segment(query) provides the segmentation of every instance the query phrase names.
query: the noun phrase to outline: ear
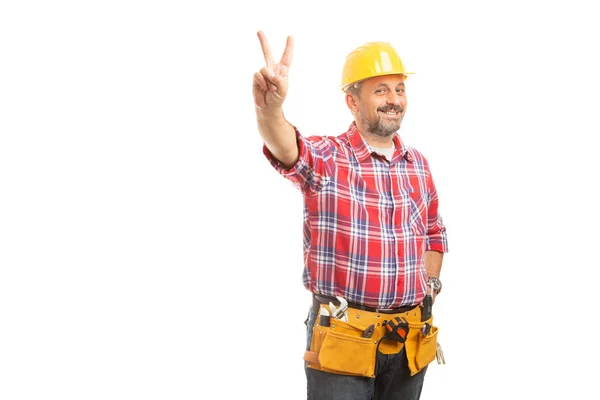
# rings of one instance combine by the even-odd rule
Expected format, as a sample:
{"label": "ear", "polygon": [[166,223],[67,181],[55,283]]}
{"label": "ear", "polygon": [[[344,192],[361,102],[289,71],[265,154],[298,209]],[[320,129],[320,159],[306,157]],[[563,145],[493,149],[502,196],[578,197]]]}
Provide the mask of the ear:
{"label": "ear", "polygon": [[358,101],[352,94],[346,93],[345,100],[348,107],[353,113],[358,113],[358,106],[357,101]]}

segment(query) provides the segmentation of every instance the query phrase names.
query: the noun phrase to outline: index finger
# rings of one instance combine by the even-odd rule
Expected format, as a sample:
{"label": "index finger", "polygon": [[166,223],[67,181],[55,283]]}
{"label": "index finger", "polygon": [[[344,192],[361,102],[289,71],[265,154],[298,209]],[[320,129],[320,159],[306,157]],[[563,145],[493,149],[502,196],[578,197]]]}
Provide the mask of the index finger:
{"label": "index finger", "polygon": [[281,59],[280,63],[289,67],[291,63],[293,53],[294,41],[293,37],[292,36],[288,36],[285,49]]}
{"label": "index finger", "polygon": [[267,67],[271,67],[275,64],[271,51],[266,35],[261,31],[260,30],[257,34],[260,41],[261,46],[263,53],[266,64],[267,62]]}

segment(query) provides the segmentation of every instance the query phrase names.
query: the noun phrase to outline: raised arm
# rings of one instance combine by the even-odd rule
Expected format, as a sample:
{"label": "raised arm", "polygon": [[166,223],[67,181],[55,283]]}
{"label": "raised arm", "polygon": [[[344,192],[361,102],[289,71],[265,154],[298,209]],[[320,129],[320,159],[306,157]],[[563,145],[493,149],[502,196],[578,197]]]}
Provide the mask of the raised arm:
{"label": "raised arm", "polygon": [[254,74],[253,81],[253,92],[258,128],[264,143],[275,158],[288,168],[292,167],[297,161],[299,153],[295,131],[292,125],[285,119],[282,107],[288,91],[288,74],[293,52],[293,38],[288,35],[286,46],[282,57],[279,63],[275,63],[268,41],[264,33],[259,30],[258,35],[266,64],[260,71]]}

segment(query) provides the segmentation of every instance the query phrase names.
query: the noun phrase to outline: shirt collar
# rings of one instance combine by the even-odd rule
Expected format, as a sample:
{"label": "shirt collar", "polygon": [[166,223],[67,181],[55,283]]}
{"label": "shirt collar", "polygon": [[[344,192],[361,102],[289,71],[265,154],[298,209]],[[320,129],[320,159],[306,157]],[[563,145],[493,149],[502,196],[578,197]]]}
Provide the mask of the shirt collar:
{"label": "shirt collar", "polygon": [[[354,121],[352,123],[347,132],[349,142],[359,163],[363,162],[373,154],[376,153],[373,147],[368,144],[358,130]],[[406,161],[413,162],[413,158],[408,151],[408,149],[401,140],[400,136],[396,133],[393,137],[393,141],[395,146],[395,150],[391,162],[392,163],[398,162],[400,158],[404,158]]]}

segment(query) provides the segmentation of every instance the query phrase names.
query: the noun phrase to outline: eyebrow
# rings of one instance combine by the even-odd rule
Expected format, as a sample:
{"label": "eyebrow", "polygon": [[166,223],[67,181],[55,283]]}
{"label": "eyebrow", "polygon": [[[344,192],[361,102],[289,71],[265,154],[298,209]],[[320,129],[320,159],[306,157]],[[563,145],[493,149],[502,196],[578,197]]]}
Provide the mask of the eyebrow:
{"label": "eyebrow", "polygon": [[[390,88],[388,87],[390,86],[385,83],[380,83],[375,87],[377,88],[381,87]],[[404,82],[400,82],[396,87],[398,88],[399,87],[405,88],[405,86]]]}

